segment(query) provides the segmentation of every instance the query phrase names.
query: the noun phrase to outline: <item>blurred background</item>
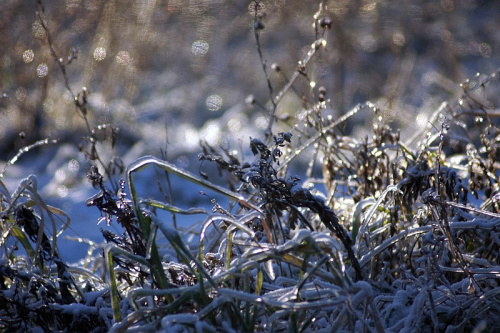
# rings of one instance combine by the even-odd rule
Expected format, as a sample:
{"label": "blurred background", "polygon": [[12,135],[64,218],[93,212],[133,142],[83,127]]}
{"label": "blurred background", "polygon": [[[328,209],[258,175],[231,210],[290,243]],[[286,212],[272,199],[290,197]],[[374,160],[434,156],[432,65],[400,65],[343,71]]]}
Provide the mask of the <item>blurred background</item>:
{"label": "blurred background", "polygon": [[[143,154],[159,155],[167,149],[169,160],[184,168],[197,171],[196,154],[201,151],[199,141],[206,140],[210,145],[231,148],[248,147],[249,136],[262,137],[267,124],[270,93],[258,54],[254,31],[255,3],[251,1],[205,0],[139,1],[58,0],[48,1],[3,0],[0,4],[0,168],[22,148],[42,139],[58,139],[60,143],[33,149],[7,170],[2,180],[12,192],[21,179],[32,173],[38,176],[40,190],[47,200],[65,210],[73,219],[72,229],[75,234],[94,239],[103,239],[94,223],[100,215],[95,208],[86,208],[83,201],[95,192],[85,178],[89,163],[79,151],[83,138],[88,135],[85,122],[74,105],[72,95],[65,86],[65,78],[51,51],[50,44],[64,65],[68,85],[75,95],[86,89],[88,93],[88,119],[92,130],[103,123],[119,127],[114,150],[103,144],[100,148],[106,158],[119,155],[126,165]],[[265,26],[260,32],[261,49],[275,95],[283,88],[318,36],[325,36],[327,48],[317,53],[306,68],[307,78],[301,76],[278,106],[277,116],[296,115],[312,95],[310,80],[326,89],[329,109],[334,117],[339,117],[357,104],[370,100],[382,109],[386,121],[409,132],[426,125],[426,117],[442,103],[459,96],[461,83],[479,73],[488,74],[499,68],[500,40],[500,3],[496,1],[464,0],[420,1],[360,1],[341,0],[321,1],[278,0],[260,2],[257,15]],[[346,130],[346,134],[363,135],[372,124],[368,116],[354,118]],[[321,7],[317,19],[328,18],[332,29],[314,28],[315,15]],[[45,22],[49,36],[40,21],[39,17]]]}

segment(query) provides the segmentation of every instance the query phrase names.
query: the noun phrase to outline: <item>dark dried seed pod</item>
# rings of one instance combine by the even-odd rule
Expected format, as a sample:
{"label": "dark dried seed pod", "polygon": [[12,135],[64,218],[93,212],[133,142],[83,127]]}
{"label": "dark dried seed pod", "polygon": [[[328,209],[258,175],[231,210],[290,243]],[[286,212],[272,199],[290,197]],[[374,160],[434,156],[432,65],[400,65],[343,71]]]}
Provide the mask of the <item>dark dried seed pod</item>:
{"label": "dark dried seed pod", "polygon": [[326,28],[330,29],[332,25],[332,22],[330,18],[326,17],[322,18],[321,18],[319,22],[320,27],[325,28]]}
{"label": "dark dried seed pod", "polygon": [[487,198],[491,198],[492,190],[492,188],[491,187],[487,187],[485,190],[485,195]]}
{"label": "dark dried seed pod", "polygon": [[256,20],[258,21],[255,21],[254,25],[254,29],[257,30],[261,30],[265,28],[265,27],[262,21],[260,20]]}
{"label": "dark dried seed pod", "polygon": [[320,86],[318,90],[320,94],[325,95],[326,95],[326,88],[324,86]]}
{"label": "dark dried seed pod", "polygon": [[276,63],[273,63],[271,66],[272,69],[277,72],[280,72],[281,70],[280,66]]}
{"label": "dark dried seed pod", "polygon": [[245,103],[249,105],[254,105],[256,101],[255,102],[255,98],[253,94],[249,95],[245,98]]}

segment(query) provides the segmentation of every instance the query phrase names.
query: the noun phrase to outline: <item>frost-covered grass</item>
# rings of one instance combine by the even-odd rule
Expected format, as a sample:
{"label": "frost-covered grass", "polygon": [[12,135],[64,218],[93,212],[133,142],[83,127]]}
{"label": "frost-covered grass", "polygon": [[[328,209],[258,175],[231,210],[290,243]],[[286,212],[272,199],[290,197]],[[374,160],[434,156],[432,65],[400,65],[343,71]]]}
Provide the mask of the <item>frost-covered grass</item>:
{"label": "frost-covered grass", "polygon": [[[103,222],[121,227],[118,233],[102,230],[107,246],[91,243],[88,257],[73,265],[66,264],[56,242],[70,222],[64,211],[48,205],[39,191],[36,175],[27,176],[16,189],[7,188],[0,177],[1,212],[0,327],[3,331],[225,332],[300,331],[399,332],[428,331],[459,332],[500,331],[500,237],[499,173],[498,72],[477,76],[455,87],[457,98],[445,101],[426,119],[424,127],[412,124],[400,129],[391,127],[388,110],[378,103],[364,102],[338,118],[333,118],[329,91],[310,83],[308,64],[327,46],[325,35],[332,25],[320,7],[313,20],[316,40],[310,46],[293,75],[280,91],[274,91],[260,44],[260,33],[265,27],[256,1],[253,32],[272,101],[263,107],[269,115],[265,133],[257,133],[236,151],[202,142],[199,173],[193,174],[162,158],[145,156],[126,166],[117,158],[107,161],[105,154],[112,149],[118,132],[110,125],[91,127],[86,89],[77,95],[66,85],[89,132],[81,151],[92,165],[87,175],[96,192],[85,204],[101,211]],[[211,207],[188,207],[173,194],[172,177],[203,189],[203,195],[212,198]],[[279,106],[298,80],[309,82],[301,108],[289,111],[293,116],[276,115]],[[136,178],[148,168],[154,168],[163,198],[152,197]],[[371,120],[370,132],[360,138],[345,132],[357,116]],[[20,151],[1,173],[7,176],[9,167],[26,152],[50,142],[41,141]],[[197,225],[182,223],[192,216],[199,216]],[[64,75],[67,64],[60,63]],[[216,174],[226,181],[222,186]],[[261,104],[250,98],[249,104]]]}
{"label": "frost-covered grass", "polygon": [[[241,161],[229,153],[218,154],[208,146],[199,157],[225,172],[230,183],[226,188],[213,184],[203,172],[196,176],[156,157],[144,157],[129,165],[117,197],[112,194],[96,167],[88,175],[100,191],[86,203],[97,206],[109,220],[115,220],[126,230],[123,235],[103,233],[109,245],[84,266],[72,267],[63,264],[57,251],[57,229],[53,220],[65,213],[45,204],[37,192],[36,177],[27,177],[12,194],[4,186],[2,192],[2,300],[1,321],[4,329],[15,331],[39,327],[45,330],[96,331],[323,331],[446,331],[497,330],[499,315],[499,229],[497,139],[500,134],[492,119],[495,115],[481,96],[498,87],[497,72],[466,85],[459,100],[444,104],[429,120],[430,126],[405,142],[379,117],[375,117],[372,136],[361,139],[343,136],[336,128],[357,112],[381,112],[370,104],[358,107],[341,119],[333,121],[321,115],[326,103],[318,102],[307,111],[307,118],[289,131],[266,142],[252,138],[248,150],[253,152],[253,160]],[[138,197],[133,177],[147,167],[153,167],[228,198],[231,204],[224,208],[215,201],[211,212],[197,206],[187,209],[176,207],[174,198],[162,201]],[[188,214],[206,215],[199,228],[186,230],[158,217],[157,210],[169,211],[179,223]],[[307,153],[314,158],[309,166],[313,172],[302,181],[287,172],[297,158]],[[10,237],[27,252],[27,256],[17,255],[16,247],[7,245]],[[454,154],[450,142],[464,149]]]}

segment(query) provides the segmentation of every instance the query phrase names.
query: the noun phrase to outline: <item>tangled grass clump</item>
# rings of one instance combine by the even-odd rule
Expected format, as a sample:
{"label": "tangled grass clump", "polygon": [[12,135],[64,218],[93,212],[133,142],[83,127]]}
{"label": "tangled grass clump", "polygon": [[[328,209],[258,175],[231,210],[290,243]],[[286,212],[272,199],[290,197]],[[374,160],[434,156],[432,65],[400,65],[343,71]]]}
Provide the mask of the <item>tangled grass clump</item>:
{"label": "tangled grass clump", "polygon": [[[127,167],[127,181],[120,181],[118,196],[112,195],[96,167],[88,175],[99,192],[86,202],[102,211],[109,223],[114,218],[126,231],[121,236],[107,231],[102,234],[108,243],[103,253],[104,267],[70,268],[62,262],[57,252],[56,237],[47,236],[47,220],[54,226],[54,214],[64,215],[61,211],[46,205],[37,193],[36,177],[27,178],[12,195],[3,187],[3,245],[9,237],[15,237],[28,253],[27,262],[21,263],[12,246],[2,261],[2,325],[16,330],[29,328],[62,329],[71,321],[71,330],[168,330],[182,327],[189,330],[221,331],[233,328],[241,331],[328,330],[408,331],[412,329],[466,331],[485,326],[495,331],[499,314],[499,227],[497,141],[500,131],[491,120],[485,101],[478,105],[474,89],[465,89],[460,103],[443,105],[431,119],[431,127],[419,133],[420,141],[405,142],[376,116],[372,137],[359,140],[339,134],[336,129],[352,115],[363,110],[381,111],[369,105],[359,107],[334,123],[319,117],[320,101],[310,112],[310,122],[317,132],[307,134],[298,127],[274,137],[270,146],[257,139],[250,139],[250,149],[256,159],[245,163],[224,151],[219,155],[208,145],[198,158],[215,164],[228,175],[231,190],[212,183],[202,171],[198,177],[156,157],[143,157]],[[133,176],[148,166],[153,166],[226,197],[233,203],[225,209],[215,201],[212,212],[196,207],[182,209],[167,201],[139,198]],[[298,176],[285,176],[293,161],[310,150],[321,168],[321,178],[308,177],[301,186]],[[158,208],[181,218],[188,213],[206,215],[194,238],[157,215]],[[495,74],[481,78],[479,85],[496,84]],[[457,135],[467,122],[474,124],[468,131],[469,138]],[[478,112],[483,112],[486,125],[477,119]],[[459,152],[451,155],[451,141]],[[57,236],[61,231],[53,228],[51,234]],[[320,194],[318,183],[327,191]]]}

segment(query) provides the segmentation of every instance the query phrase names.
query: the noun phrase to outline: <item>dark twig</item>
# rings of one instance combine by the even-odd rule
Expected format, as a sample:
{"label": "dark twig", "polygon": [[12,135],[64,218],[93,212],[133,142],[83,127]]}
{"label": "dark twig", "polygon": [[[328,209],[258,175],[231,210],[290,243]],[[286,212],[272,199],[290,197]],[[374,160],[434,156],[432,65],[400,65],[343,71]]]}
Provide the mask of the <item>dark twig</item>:
{"label": "dark twig", "polygon": [[274,100],[273,95],[273,88],[267,70],[266,62],[263,57],[260,40],[260,31],[265,28],[260,18],[259,11],[261,7],[259,0],[255,0],[254,7],[254,25],[253,29],[256,42],[257,46],[257,49],[262,66],[267,82],[269,90],[270,98],[272,105],[270,112],[270,116],[267,129],[265,134],[266,136],[266,140],[269,144],[272,138],[272,127],[275,119],[275,115],[277,104]]}
{"label": "dark twig", "polygon": [[[88,134],[88,138],[91,145],[91,159],[94,159],[98,161],[104,169],[107,176],[111,181],[112,177],[112,163],[106,165],[97,152],[96,144],[98,140],[96,139],[95,132],[91,128],[87,115],[87,103],[88,91],[86,87],[83,87],[82,92],[75,94],[70,85],[65,62],[63,58],[59,56],[54,47],[54,45],[50,31],[42,16],[45,14],[45,9],[42,0],[36,0],[38,9],[39,9],[36,14],[47,38],[47,42],[51,55],[55,60],[63,76],[65,88],[71,95],[79,115],[84,121]],[[70,64],[73,60],[77,58],[77,50],[73,49],[67,60],[67,64]],[[115,182],[111,182],[114,191],[118,191],[118,186]]]}

